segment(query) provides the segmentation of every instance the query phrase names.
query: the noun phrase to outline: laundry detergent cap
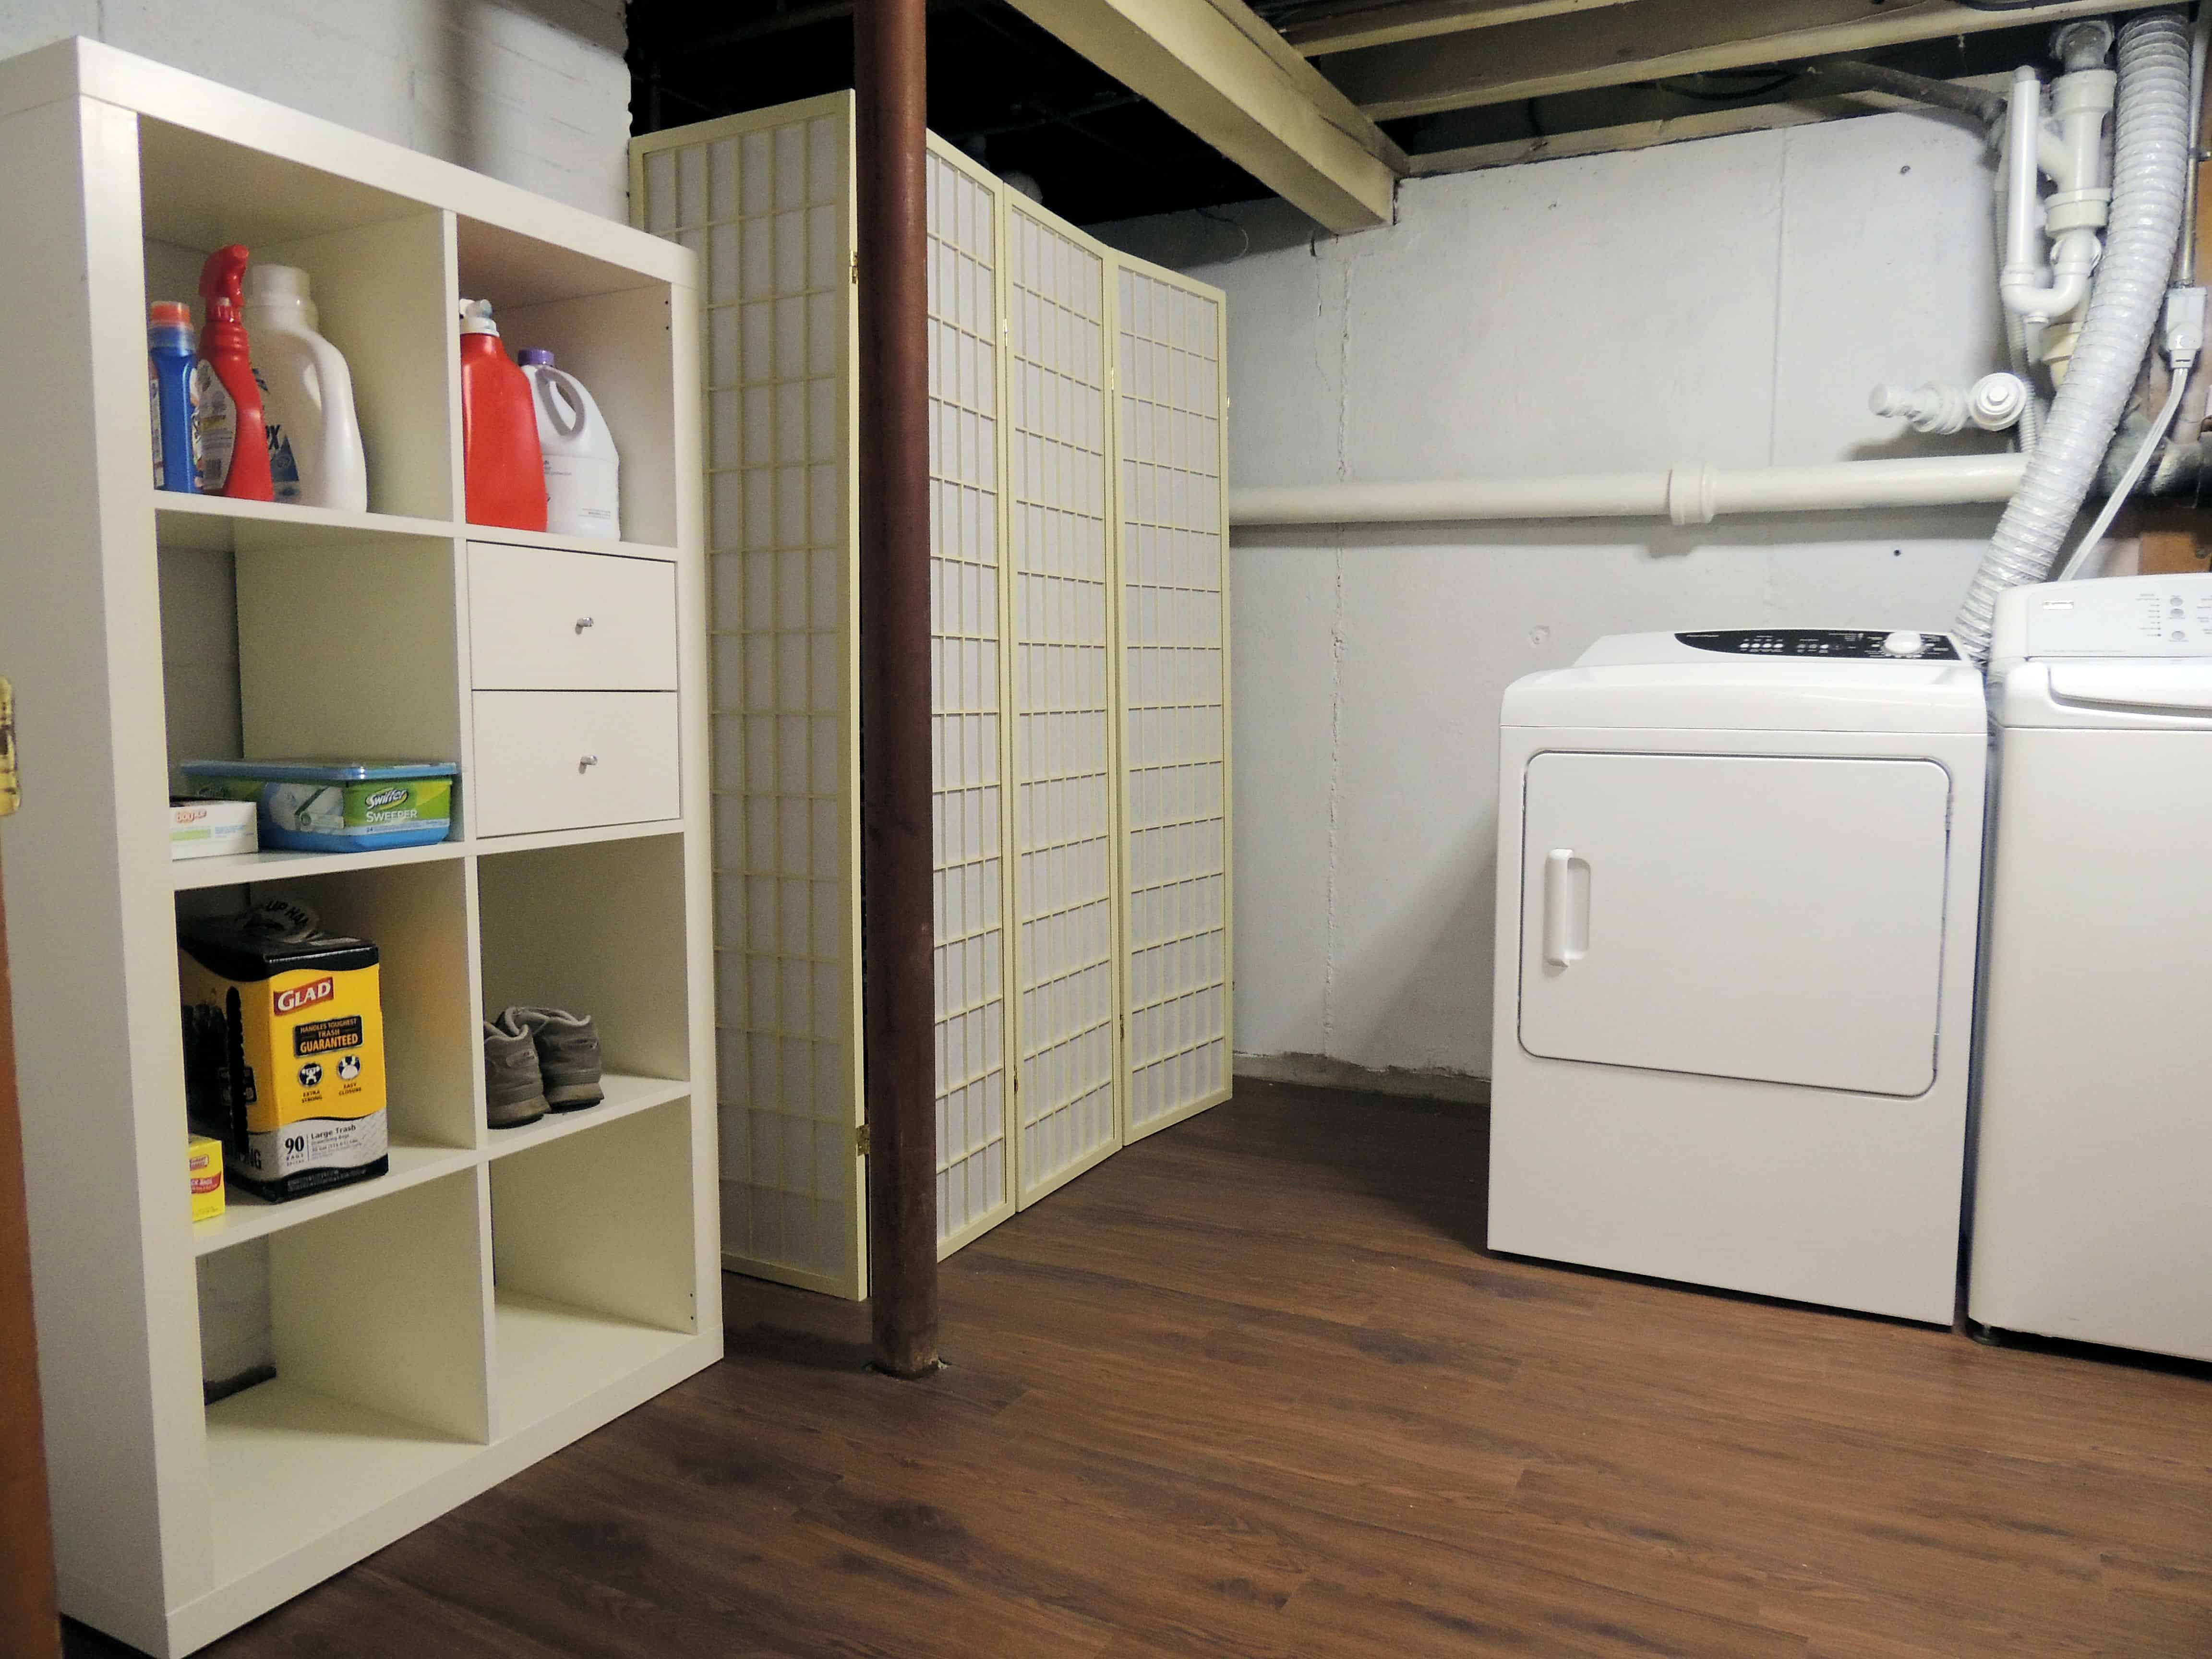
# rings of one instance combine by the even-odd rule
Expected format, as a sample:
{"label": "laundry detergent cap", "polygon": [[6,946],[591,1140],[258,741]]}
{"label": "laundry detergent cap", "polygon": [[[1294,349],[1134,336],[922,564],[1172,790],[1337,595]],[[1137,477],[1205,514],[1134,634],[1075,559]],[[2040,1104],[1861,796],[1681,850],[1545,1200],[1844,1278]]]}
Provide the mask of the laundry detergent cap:
{"label": "laundry detergent cap", "polygon": [[286,300],[308,301],[310,295],[310,278],[303,269],[279,264],[256,263],[246,275],[246,299],[252,303],[266,303]]}
{"label": "laundry detergent cap", "polygon": [[492,305],[489,300],[463,300],[460,303],[460,332],[486,334],[497,337],[501,332],[492,316]]}
{"label": "laundry detergent cap", "polygon": [[552,367],[555,363],[555,354],[549,349],[536,348],[520,349],[517,355],[517,361],[521,366],[529,367],[538,366]]}

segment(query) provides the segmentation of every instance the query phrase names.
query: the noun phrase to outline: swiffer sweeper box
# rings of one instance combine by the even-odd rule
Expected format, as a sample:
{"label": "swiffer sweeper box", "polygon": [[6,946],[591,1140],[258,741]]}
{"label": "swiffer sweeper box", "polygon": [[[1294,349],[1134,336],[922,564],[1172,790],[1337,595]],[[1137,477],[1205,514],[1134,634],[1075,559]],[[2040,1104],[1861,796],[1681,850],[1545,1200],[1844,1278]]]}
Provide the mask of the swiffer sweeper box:
{"label": "swiffer sweeper box", "polygon": [[388,1169],[386,1075],[377,946],[368,941],[320,932],[307,908],[279,898],[244,916],[185,924],[179,951],[188,1109],[193,1129],[222,1141],[228,1181],[264,1200],[281,1200],[382,1175]]}

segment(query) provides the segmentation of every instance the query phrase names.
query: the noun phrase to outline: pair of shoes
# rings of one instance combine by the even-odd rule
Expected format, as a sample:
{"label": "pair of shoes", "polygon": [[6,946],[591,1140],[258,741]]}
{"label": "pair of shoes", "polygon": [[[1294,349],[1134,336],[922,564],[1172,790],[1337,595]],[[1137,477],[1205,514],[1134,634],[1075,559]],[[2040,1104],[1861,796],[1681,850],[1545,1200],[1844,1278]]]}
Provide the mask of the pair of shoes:
{"label": "pair of shoes", "polygon": [[491,1127],[518,1127],[538,1120],[546,1113],[580,1109],[602,1103],[602,1048],[592,1018],[543,1007],[509,1007],[484,1025],[488,1119]]}

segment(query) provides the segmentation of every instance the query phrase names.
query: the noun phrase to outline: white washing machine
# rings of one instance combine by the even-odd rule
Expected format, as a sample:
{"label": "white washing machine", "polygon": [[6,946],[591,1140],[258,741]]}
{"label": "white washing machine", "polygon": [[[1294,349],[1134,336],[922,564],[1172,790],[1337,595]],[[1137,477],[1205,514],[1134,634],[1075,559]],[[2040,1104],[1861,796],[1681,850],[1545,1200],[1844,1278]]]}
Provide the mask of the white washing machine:
{"label": "white washing machine", "polygon": [[1502,720],[1497,966],[1488,1243],[1498,1250],[1948,1325],[1955,1306],[1988,723],[1981,676],[1948,636],[1848,630],[1751,630],[1628,635],[1600,640],[1572,668],[1523,678],[1507,690]]}
{"label": "white washing machine", "polygon": [[2212,574],[2086,580],[2012,590],[2000,599],[1992,647],[1998,770],[1989,899],[1969,1317],[1982,1326],[2212,1360]]}

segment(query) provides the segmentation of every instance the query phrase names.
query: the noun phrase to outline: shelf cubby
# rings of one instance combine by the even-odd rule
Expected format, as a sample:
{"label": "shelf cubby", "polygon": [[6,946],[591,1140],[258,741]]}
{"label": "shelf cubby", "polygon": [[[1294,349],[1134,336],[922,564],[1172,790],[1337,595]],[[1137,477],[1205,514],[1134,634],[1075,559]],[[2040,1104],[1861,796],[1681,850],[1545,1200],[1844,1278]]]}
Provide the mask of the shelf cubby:
{"label": "shelf cubby", "polygon": [[[378,946],[387,1089],[387,1128],[394,1153],[429,1155],[477,1146],[475,1074],[481,1063],[480,1030],[473,1016],[465,864],[451,860],[331,871],[280,881],[263,881],[235,889],[203,888],[179,894],[179,918],[235,914],[272,895],[282,894],[308,905],[328,931],[368,940]],[[296,1200],[269,1207],[283,1212],[313,1200]],[[230,1201],[251,1206],[253,1200],[234,1192]]]}
{"label": "shelf cubby", "polygon": [[[676,474],[679,465],[696,465],[696,457],[679,456],[677,445],[678,389],[670,344],[672,328],[682,321],[687,339],[696,342],[696,326],[672,313],[665,284],[641,283],[634,270],[498,226],[463,216],[456,227],[459,299],[489,299],[509,355],[533,347],[553,350],[556,367],[572,373],[589,388],[620,453],[621,526],[624,540],[650,547],[672,547],[678,539]],[[607,544],[568,538],[567,544],[604,549]]]}
{"label": "shelf cubby", "polygon": [[443,520],[453,516],[453,422],[449,358],[458,359],[446,284],[448,215],[286,159],[159,122],[146,122],[141,132],[141,190],[148,298],[187,301],[198,326],[206,322],[197,285],[203,260],[214,249],[234,243],[248,246],[254,262],[295,266],[307,272],[319,331],[344,356],[351,374],[368,468],[370,512]]}
{"label": "shelf cubby", "polygon": [[465,1170],[322,1216],[266,1239],[270,1343],[276,1376],[206,1407],[211,1541],[218,1587],[280,1559],[304,1538],[331,1531],[379,1508],[428,1474],[460,1465],[491,1437],[482,1295],[479,1177]]}
{"label": "shelf cubby", "polygon": [[[245,757],[457,760],[462,750],[453,543],[445,538],[386,536],[334,548],[292,543],[240,550],[235,556],[242,741]],[[465,791],[455,802],[465,812]]]}
{"label": "shelf cubby", "polygon": [[681,1097],[497,1159],[489,1166],[495,1296],[495,1412],[500,1433],[514,1433],[586,1397],[624,1373],[677,1349],[696,1330],[692,1115]]}
{"label": "shelf cubby", "polygon": [[690,1076],[689,975],[684,928],[686,872],[684,838],[663,835],[584,842],[530,851],[482,853],[477,860],[483,1008],[486,1019],[509,1006],[550,1006],[595,1018],[607,1071],[647,1079],[684,1080]]}

